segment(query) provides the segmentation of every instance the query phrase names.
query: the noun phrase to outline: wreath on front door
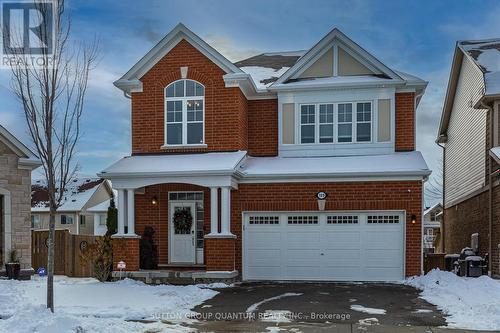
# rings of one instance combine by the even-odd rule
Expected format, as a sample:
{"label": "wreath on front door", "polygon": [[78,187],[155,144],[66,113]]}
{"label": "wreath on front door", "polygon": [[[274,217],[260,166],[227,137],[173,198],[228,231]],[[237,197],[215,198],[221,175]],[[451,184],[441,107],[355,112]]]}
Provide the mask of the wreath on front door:
{"label": "wreath on front door", "polygon": [[193,220],[193,218],[189,209],[181,209],[176,211],[175,212],[173,218],[174,227],[176,235],[177,234],[189,234],[191,231]]}

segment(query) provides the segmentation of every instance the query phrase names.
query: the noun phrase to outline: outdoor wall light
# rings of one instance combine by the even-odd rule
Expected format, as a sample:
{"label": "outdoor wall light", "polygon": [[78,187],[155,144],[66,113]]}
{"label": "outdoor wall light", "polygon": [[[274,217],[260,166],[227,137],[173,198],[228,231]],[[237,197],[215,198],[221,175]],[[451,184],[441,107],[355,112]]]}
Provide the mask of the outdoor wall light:
{"label": "outdoor wall light", "polygon": [[157,205],[158,201],[158,200],[157,196],[153,196],[151,203],[154,205]]}
{"label": "outdoor wall light", "polygon": [[416,223],[416,215],[412,214],[414,215],[411,215],[411,223],[414,224]]}

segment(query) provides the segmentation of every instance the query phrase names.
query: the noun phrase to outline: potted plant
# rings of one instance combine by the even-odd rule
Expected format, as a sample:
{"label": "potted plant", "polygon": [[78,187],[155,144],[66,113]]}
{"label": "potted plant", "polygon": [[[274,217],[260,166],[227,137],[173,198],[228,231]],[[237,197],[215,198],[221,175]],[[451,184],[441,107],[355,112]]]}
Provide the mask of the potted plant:
{"label": "potted plant", "polygon": [[6,272],[8,279],[19,279],[20,270],[20,266],[19,259],[17,255],[17,251],[13,249],[9,253],[9,261],[5,264]]}

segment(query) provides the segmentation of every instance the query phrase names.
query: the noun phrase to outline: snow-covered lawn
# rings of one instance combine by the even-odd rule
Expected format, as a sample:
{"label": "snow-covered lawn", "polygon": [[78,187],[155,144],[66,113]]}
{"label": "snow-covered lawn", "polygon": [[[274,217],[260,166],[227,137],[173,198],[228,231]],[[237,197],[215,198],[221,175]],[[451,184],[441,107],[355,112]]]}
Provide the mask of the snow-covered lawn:
{"label": "snow-covered lawn", "polygon": [[407,284],[422,290],[421,297],[427,301],[435,305],[447,315],[447,322],[449,327],[483,330],[500,330],[500,281],[492,279],[487,276],[482,276],[478,278],[469,278],[459,277],[452,273],[438,270],[433,270],[424,276],[414,277],[407,280]]}
{"label": "snow-covered lawn", "polygon": [[[46,298],[46,280],[38,277],[28,281],[0,280],[0,318],[0,332],[22,333],[29,332],[59,333],[68,332],[143,332],[147,330],[151,332],[181,332],[189,330],[181,324],[190,322],[191,308],[214,296],[218,293],[204,285],[178,286],[163,285],[153,286],[128,279],[116,282],[101,283],[94,279],[87,278],[83,279],[62,277],[57,276],[54,281],[56,314],[52,314],[45,308]],[[136,322],[133,320],[151,320],[151,323]],[[171,322],[171,324],[161,322],[161,320]]]}

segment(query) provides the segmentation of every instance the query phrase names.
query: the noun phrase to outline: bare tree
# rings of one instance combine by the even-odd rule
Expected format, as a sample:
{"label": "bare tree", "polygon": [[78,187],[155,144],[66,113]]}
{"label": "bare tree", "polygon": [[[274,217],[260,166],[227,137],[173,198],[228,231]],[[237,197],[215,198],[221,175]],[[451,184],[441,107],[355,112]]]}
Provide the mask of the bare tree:
{"label": "bare tree", "polygon": [[443,177],[442,158],[440,158],[439,167],[433,173],[429,179],[425,184],[425,200],[436,200],[443,201]]}
{"label": "bare tree", "polygon": [[[47,306],[54,313],[53,285],[55,217],[56,211],[62,204],[67,186],[74,177],[78,167],[75,157],[77,145],[82,133],[80,124],[81,120],[89,75],[96,63],[98,51],[98,44],[95,39],[91,44],[70,42],[71,19],[69,14],[65,12],[64,0],[54,1],[57,5],[52,13],[54,19],[52,24],[48,23],[49,9],[43,2],[35,0],[42,24],[37,28],[39,36],[54,36],[52,52],[43,51],[41,55],[37,55],[44,65],[38,66],[27,64],[23,66],[12,66],[12,78],[11,83],[13,91],[21,103],[31,138],[41,159],[48,192],[48,205],[50,213],[49,226],[47,276]],[[22,54],[15,54],[21,58]]]}

